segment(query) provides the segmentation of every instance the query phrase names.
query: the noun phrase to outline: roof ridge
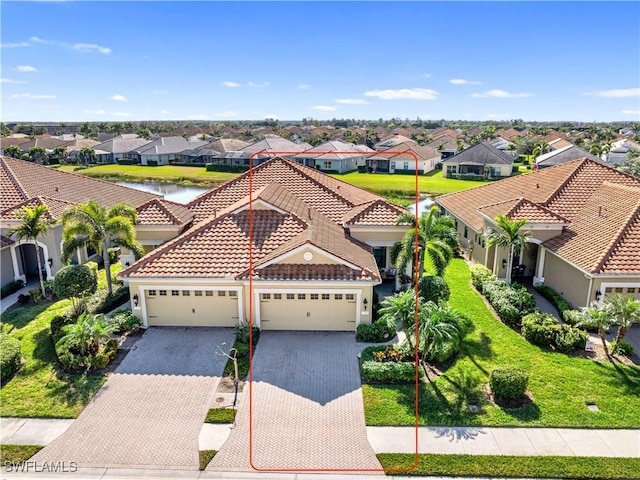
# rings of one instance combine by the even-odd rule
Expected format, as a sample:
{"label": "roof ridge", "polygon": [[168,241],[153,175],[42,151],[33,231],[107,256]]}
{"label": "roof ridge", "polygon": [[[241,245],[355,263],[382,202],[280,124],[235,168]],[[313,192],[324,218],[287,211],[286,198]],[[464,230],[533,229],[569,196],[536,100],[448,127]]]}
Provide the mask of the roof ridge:
{"label": "roof ridge", "polygon": [[166,207],[162,201],[164,199],[153,199],[152,202],[156,202],[159,206],[172,221],[175,224],[179,224],[180,222],[178,218]]}
{"label": "roof ridge", "polygon": [[561,195],[564,190],[575,178],[584,168],[588,160],[585,156],[582,160],[576,160],[580,162],[567,177],[565,180],[563,180],[556,190],[551,194],[544,203],[542,204],[548,208],[551,203]]}
{"label": "roof ridge", "polygon": [[619,233],[613,237],[613,239],[609,244],[594,270],[594,273],[601,271],[605,264],[611,257],[616,247],[620,244],[624,237],[636,222],[640,222],[640,200],[636,202],[636,207],[627,218],[622,227],[619,229]]}
{"label": "roof ridge", "polygon": [[[330,194],[336,198],[345,202],[352,208],[355,206],[352,200],[338,194],[328,187],[328,186],[317,180],[307,173],[302,170],[303,165],[293,162],[287,160],[281,157],[279,157],[290,169],[296,171],[303,176],[326,192]],[[341,181],[337,179],[332,179],[341,183],[347,183]],[[317,170],[312,170],[315,172]],[[350,184],[346,184],[350,186]]]}
{"label": "roof ridge", "polygon": [[[2,155],[2,165],[5,172],[10,178],[13,183],[18,187],[20,195],[26,200],[29,198],[26,192],[26,190],[13,172],[9,166],[6,161],[7,159],[12,158]],[[14,160],[19,160],[18,158]]]}

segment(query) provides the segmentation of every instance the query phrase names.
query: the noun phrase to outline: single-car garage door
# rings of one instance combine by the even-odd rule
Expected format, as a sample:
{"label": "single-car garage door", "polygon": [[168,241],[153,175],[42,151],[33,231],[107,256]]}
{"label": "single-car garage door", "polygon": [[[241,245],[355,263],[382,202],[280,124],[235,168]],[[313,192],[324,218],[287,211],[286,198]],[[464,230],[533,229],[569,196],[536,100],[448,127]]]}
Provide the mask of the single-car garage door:
{"label": "single-car garage door", "polygon": [[260,327],[265,330],[319,330],[342,331],[354,331],[356,320],[356,294],[343,294],[315,292],[314,291],[302,293],[260,293]]}
{"label": "single-car garage door", "polygon": [[148,326],[235,326],[238,322],[238,292],[222,290],[196,290],[192,289],[174,290],[156,289],[158,290],[147,290],[145,294],[147,321]]}

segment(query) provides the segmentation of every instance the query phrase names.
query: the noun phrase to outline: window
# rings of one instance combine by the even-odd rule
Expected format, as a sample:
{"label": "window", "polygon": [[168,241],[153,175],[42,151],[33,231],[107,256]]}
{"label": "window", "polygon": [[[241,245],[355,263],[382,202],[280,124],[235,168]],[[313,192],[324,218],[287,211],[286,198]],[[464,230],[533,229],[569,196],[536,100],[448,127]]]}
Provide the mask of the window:
{"label": "window", "polygon": [[226,296],[226,291],[222,291],[220,289],[217,293],[219,294],[217,295],[221,297]]}
{"label": "window", "polygon": [[205,290],[205,295],[208,296],[213,296],[213,291],[209,290],[207,290],[206,292]]}
{"label": "window", "polygon": [[190,296],[190,291],[184,290],[182,292],[183,297],[184,296]]}
{"label": "window", "polygon": [[390,168],[393,170],[395,170],[396,164],[393,160],[390,165]]}
{"label": "window", "polygon": [[282,294],[278,293],[273,294],[274,300],[281,300],[282,298]]}
{"label": "window", "polygon": [[403,168],[404,170],[408,170],[409,168],[409,162],[403,162]]}
{"label": "window", "polygon": [[466,225],[464,228],[464,238],[467,239],[468,237],[468,228]]}
{"label": "window", "polygon": [[202,291],[200,290],[196,290],[195,292],[194,290],[194,295],[197,296],[202,296]]}
{"label": "window", "polygon": [[317,300],[319,299],[319,295],[317,294],[310,294],[310,299],[313,300]]}
{"label": "window", "polygon": [[179,291],[177,290],[172,290],[171,292],[172,296],[179,296]]}
{"label": "window", "polygon": [[332,162],[330,161],[326,161],[324,162],[325,166],[325,169],[331,169],[332,167]]}
{"label": "window", "polygon": [[447,171],[446,169],[447,175],[457,174],[457,165],[447,165]]}
{"label": "window", "polygon": [[306,298],[306,294],[298,294],[298,299],[301,300],[305,300]]}
{"label": "window", "polygon": [[629,287],[631,288],[627,288],[627,293],[634,294],[636,292],[636,288]]}
{"label": "window", "polygon": [[262,299],[265,300],[270,300],[270,296],[271,297],[269,293],[266,293],[262,294]]}
{"label": "window", "polygon": [[330,299],[330,295],[328,294],[322,294],[322,300],[328,300]]}
{"label": "window", "polygon": [[353,301],[355,299],[355,295],[353,294],[346,294],[346,296],[345,296],[347,301]]}
{"label": "window", "polygon": [[615,290],[616,293],[621,293],[623,292],[623,288],[621,287],[616,287]]}
{"label": "window", "polygon": [[151,296],[156,296],[156,290],[149,290],[148,295]]}
{"label": "window", "polygon": [[289,300],[293,300],[295,299],[295,295],[291,293],[287,293],[289,294],[286,294],[286,299]]}
{"label": "window", "polygon": [[612,288],[610,287],[606,287],[605,289],[605,293],[612,293]]}
{"label": "window", "polygon": [[162,296],[167,296],[167,291],[165,290],[159,290],[159,295]]}
{"label": "window", "polygon": [[342,294],[335,294],[334,298],[336,299],[334,300],[342,300],[343,297]]}
{"label": "window", "polygon": [[229,291],[229,297],[232,297],[237,298],[237,291]]}

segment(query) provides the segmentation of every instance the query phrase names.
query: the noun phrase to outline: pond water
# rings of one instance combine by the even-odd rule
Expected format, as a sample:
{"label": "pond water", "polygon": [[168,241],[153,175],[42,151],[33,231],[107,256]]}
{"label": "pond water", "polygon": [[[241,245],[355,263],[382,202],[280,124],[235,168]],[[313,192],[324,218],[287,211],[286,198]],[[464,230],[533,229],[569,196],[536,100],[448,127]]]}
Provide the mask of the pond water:
{"label": "pond water", "polygon": [[185,204],[189,202],[199,195],[209,190],[208,188],[204,187],[178,185],[174,183],[150,182],[141,183],[127,182],[117,182],[117,184],[127,187],[152,193],[163,195],[165,199],[178,203]]}
{"label": "pond water", "polygon": [[[426,198],[421,198],[418,203],[418,215],[421,215],[423,212],[428,211],[431,206],[434,202],[434,199],[431,197],[424,197]],[[415,214],[415,204],[413,201],[412,204],[408,207],[411,212]]]}

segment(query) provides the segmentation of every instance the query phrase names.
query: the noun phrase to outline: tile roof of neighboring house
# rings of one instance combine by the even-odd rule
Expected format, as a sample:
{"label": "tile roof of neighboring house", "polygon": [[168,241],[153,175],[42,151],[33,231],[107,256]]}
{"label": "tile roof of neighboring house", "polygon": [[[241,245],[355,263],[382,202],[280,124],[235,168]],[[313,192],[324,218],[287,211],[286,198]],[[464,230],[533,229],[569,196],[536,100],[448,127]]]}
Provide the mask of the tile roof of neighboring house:
{"label": "tile roof of neighboring house", "polygon": [[393,134],[389,136],[382,139],[381,141],[374,145],[375,150],[386,150],[400,144],[409,142],[416,143],[415,141],[407,137],[400,135]]}
{"label": "tile roof of neighboring house", "polygon": [[110,138],[107,140],[93,147],[96,150],[100,150],[115,154],[120,153],[127,153],[140,150],[144,146],[150,143],[152,141],[137,137],[132,138],[129,136],[121,135],[119,136]]}
{"label": "tile roof of neighboring house", "polygon": [[208,145],[197,148],[208,148],[219,152],[223,152],[238,151],[249,146],[249,143],[238,139],[220,139],[213,141]]}
{"label": "tile roof of neighboring house", "polygon": [[[560,235],[544,242],[545,246],[570,262],[591,273],[640,274],[640,256],[637,248],[640,243],[640,179],[623,173],[600,162],[584,158],[528,174],[510,178],[457,193],[440,196],[436,201],[475,230],[480,231],[484,225],[480,211],[487,214],[496,213],[489,208],[500,198],[515,199],[522,198],[572,222]],[[532,216],[536,212],[527,212]]]}
{"label": "tile roof of neighboring house", "polygon": [[[305,159],[336,160],[346,159],[356,157],[361,157],[364,155],[375,152],[375,150],[371,149],[365,145],[356,145],[334,140],[322,144],[316,147],[307,150],[293,157],[299,159]],[[330,153],[332,152],[342,152],[340,153]],[[344,153],[346,152],[353,152],[351,153]]]}
{"label": "tile roof of neighboring house", "polygon": [[383,200],[376,200],[376,201],[358,206],[347,213],[343,218],[342,223],[345,225],[394,225],[397,221],[399,216],[407,211],[402,208]]}
{"label": "tile roof of neighboring house", "polygon": [[48,150],[52,150],[59,146],[65,146],[70,143],[70,142],[57,139],[53,137],[38,137],[18,145],[24,153],[25,152],[34,147],[42,147]]}
{"label": "tile roof of neighboring house", "polygon": [[554,139],[559,138],[566,140],[568,139],[567,135],[563,133],[556,130],[551,130],[548,134],[541,138],[542,142],[543,141],[549,142]]}
{"label": "tile roof of neighboring house", "polygon": [[542,168],[557,165],[585,157],[597,161],[601,160],[596,156],[591,154],[585,150],[570,143],[569,145],[536,157],[535,161],[539,168]]}
{"label": "tile roof of neighboring house", "polygon": [[443,163],[452,163],[466,165],[470,165],[513,164],[514,158],[510,155],[498,149],[489,143],[487,142],[482,142],[460,152],[443,160]]}
{"label": "tile roof of neighboring house", "polygon": [[163,225],[168,224],[179,225],[183,225],[187,224],[193,220],[193,214],[186,206],[160,198],[155,198],[137,208],[138,218],[138,223],[142,225]]}
{"label": "tile roof of neighboring house", "polygon": [[4,235],[0,235],[0,248],[4,248],[9,246],[16,242],[12,239]]}
{"label": "tile roof of neighboring house", "polygon": [[430,132],[430,133],[435,140],[439,139],[446,136],[447,137],[455,139],[461,135],[461,133],[455,130],[447,128],[447,129],[442,130],[435,132]]}
{"label": "tile roof of neighboring house", "polygon": [[[340,223],[344,215],[357,206],[381,199],[381,197],[336,179],[316,170],[282,158],[277,157],[258,166],[254,167],[251,173],[252,188],[256,190],[273,182],[278,182],[309,205],[328,217],[336,223]],[[195,198],[188,206],[194,213],[197,222],[227,207],[248,195],[249,190],[249,171],[241,176]]]}
{"label": "tile roof of neighboring house", "polygon": [[425,144],[425,146],[430,147],[436,149],[441,145],[447,150],[457,150],[457,145],[456,138],[448,135],[444,135],[430,142]]}
{"label": "tile roof of neighboring house", "polygon": [[13,145],[20,146],[20,145],[28,142],[30,138],[12,138],[10,138],[4,137],[0,138],[0,146],[2,150],[7,147],[11,145]]}
{"label": "tile roof of neighboring house", "polygon": [[44,216],[47,220],[54,220],[60,217],[66,209],[74,205],[73,203],[68,202],[52,198],[36,196],[22,202],[4,210],[0,211],[0,219],[7,221],[18,221],[19,217],[15,213],[24,207],[34,208],[39,205],[43,205],[48,207],[48,209]]}
{"label": "tile roof of neighboring house", "polygon": [[192,149],[203,146],[208,144],[209,142],[200,140],[196,141],[189,141],[183,137],[179,136],[173,136],[169,137],[161,137],[139,148],[138,151],[141,155],[152,155],[173,154],[182,152],[189,149]]}
{"label": "tile roof of neighboring house", "polygon": [[[344,229],[279,183],[274,181],[255,190],[252,195],[252,235],[249,234],[249,197],[248,192],[240,199],[200,222],[190,230],[153,251],[120,274],[124,277],[140,278],[159,277],[184,278],[247,278],[251,275],[257,278],[281,278],[286,274],[286,280],[303,280],[311,278],[355,278],[379,281],[379,273],[369,247],[350,237]],[[312,245],[349,264],[344,266],[353,272],[347,274],[344,268],[322,265],[274,266],[278,258],[304,245]],[[249,247],[252,255],[252,266],[249,262]]]}
{"label": "tile roof of neighboring house", "polygon": [[562,138],[558,137],[548,142],[549,147],[553,149],[554,150],[556,150],[574,145],[572,143]]}
{"label": "tile roof of neighboring house", "polygon": [[[436,157],[440,158],[441,156],[440,152],[433,148],[428,146],[422,146],[412,141],[401,143],[387,149],[383,150],[372,158],[384,158],[397,160],[399,159],[410,160],[414,161],[414,157],[409,152],[414,153],[418,158],[418,160],[428,160]],[[385,154],[385,152],[396,152],[394,153]]]}
{"label": "tile roof of neighboring house", "polygon": [[265,138],[246,147],[241,149],[242,152],[250,155],[259,152],[302,152],[310,148],[311,146],[305,143],[298,144],[278,136],[265,136]]}
{"label": "tile roof of neighboring house", "polygon": [[567,224],[571,221],[562,216],[555,213],[542,205],[532,202],[525,198],[516,198],[489,205],[480,207],[476,210],[481,213],[492,219],[499,215],[504,215],[513,220],[527,220],[527,223],[552,223]]}
{"label": "tile roof of neighboring house", "polygon": [[163,199],[158,195],[118,185],[114,183],[67,172],[25,161],[5,157],[1,157],[0,170],[0,214],[3,220],[15,220],[12,211],[25,205],[32,206],[39,203],[49,205],[51,218],[58,218],[62,211],[70,206],[85,203],[89,200],[94,200],[104,207],[109,208],[118,203],[125,202],[140,211],[141,223],[151,224],[151,218],[161,218],[151,216],[147,217],[139,209],[157,199],[169,213],[167,219],[160,224],[174,224],[176,219],[188,223],[191,219],[191,214],[185,207]]}
{"label": "tile roof of neighboring house", "polygon": [[521,132],[513,128],[510,128],[506,129],[500,129],[496,131],[496,135],[501,137],[505,139],[505,140],[512,141],[515,137],[519,136],[523,136],[524,132]]}

